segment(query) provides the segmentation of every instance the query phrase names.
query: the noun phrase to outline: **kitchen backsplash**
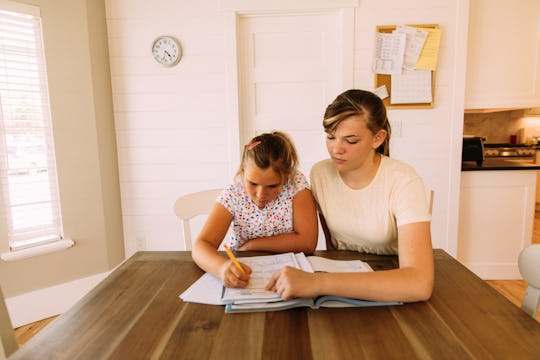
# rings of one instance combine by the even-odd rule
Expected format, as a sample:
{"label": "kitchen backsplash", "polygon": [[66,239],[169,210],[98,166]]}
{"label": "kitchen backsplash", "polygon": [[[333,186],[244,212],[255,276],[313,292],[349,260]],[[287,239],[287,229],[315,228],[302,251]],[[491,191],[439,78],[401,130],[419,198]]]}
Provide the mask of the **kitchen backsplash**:
{"label": "kitchen backsplash", "polygon": [[540,135],[540,117],[537,116],[533,117],[526,116],[524,110],[513,110],[511,111],[506,111],[486,113],[468,114],[464,114],[464,135],[469,135],[480,136],[486,138],[486,143],[510,143],[510,135],[517,135],[517,143],[525,143],[533,138]]}

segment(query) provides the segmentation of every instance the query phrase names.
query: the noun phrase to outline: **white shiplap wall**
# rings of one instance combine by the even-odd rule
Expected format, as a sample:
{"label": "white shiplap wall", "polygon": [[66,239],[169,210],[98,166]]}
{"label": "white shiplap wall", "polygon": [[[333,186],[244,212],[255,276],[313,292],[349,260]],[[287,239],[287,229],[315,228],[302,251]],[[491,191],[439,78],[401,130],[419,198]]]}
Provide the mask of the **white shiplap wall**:
{"label": "white shiplap wall", "polygon": [[[237,144],[230,140],[237,138],[238,124],[226,114],[231,114],[230,69],[227,65],[230,59],[229,38],[230,14],[222,11],[224,1],[201,1],[197,2],[160,0],[148,1],[106,0],[109,42],[126,248],[127,256],[140,248],[156,250],[181,249],[180,226],[172,212],[172,205],[177,197],[186,193],[212,187],[222,187],[231,181],[238,161]],[[462,131],[464,72],[468,0],[418,0],[396,1],[361,0],[357,9],[355,24],[354,87],[369,89],[373,88],[373,75],[370,70],[375,25],[437,23],[443,29],[434,110],[393,110],[388,113],[392,121],[402,124],[401,136],[392,140],[392,155],[415,166],[429,187],[436,190],[432,228],[434,245],[455,252],[457,228],[457,202],[459,191],[460,142]],[[173,35],[181,41],[184,55],[179,65],[173,68],[162,68],[151,59],[150,48],[153,38],[163,34]]]}
{"label": "white shiplap wall", "polygon": [[[114,102],[126,247],[126,254],[130,254],[139,248],[162,250],[180,248],[180,226],[172,212],[173,201],[180,195],[205,188],[224,186],[230,178],[227,127],[224,111],[227,107],[225,50],[223,28],[223,17],[213,2],[163,1],[113,1],[107,1],[107,20]],[[183,47],[183,58],[178,66],[164,69],[151,59],[150,47],[154,38],[162,34],[169,34],[179,38]]]}

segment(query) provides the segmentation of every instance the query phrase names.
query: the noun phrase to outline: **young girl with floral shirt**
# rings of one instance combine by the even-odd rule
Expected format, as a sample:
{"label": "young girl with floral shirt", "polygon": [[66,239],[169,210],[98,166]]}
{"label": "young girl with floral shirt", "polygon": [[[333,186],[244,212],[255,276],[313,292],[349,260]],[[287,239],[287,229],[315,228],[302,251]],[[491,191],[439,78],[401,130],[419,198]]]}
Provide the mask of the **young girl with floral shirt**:
{"label": "young girl with floral shirt", "polygon": [[242,264],[243,272],[228,259],[218,252],[219,245],[223,242],[230,224],[233,224],[233,238],[224,242],[233,250],[254,250],[274,252],[299,252],[312,253],[317,245],[318,229],[315,204],[306,176],[297,170],[298,158],[293,144],[289,137],[281,132],[276,131],[256,136],[244,147],[241,164],[236,176],[236,182],[226,187],[218,197],[193,247],[192,255],[195,262],[204,270],[221,278],[224,285],[230,287],[242,287],[247,285],[251,270],[246,264]]}

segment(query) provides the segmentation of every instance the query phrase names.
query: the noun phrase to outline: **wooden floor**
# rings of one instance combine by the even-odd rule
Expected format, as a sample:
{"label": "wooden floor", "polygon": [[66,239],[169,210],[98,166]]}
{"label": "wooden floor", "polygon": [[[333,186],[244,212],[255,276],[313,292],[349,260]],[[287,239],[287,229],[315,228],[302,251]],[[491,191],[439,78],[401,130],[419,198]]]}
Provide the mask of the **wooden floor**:
{"label": "wooden floor", "polygon": [[[521,280],[488,280],[487,283],[503,295],[514,304],[519,307],[520,307],[527,287],[526,282]],[[20,347],[57,317],[52,317],[37,322],[25,325],[16,329],[15,330],[16,338]],[[540,243],[540,212],[536,212],[533,236],[533,243]],[[536,319],[540,322],[540,311]]]}
{"label": "wooden floor", "polygon": [[57,317],[55,316],[40,321],[25,325],[15,329],[15,334],[17,343],[21,346],[29,340]]}

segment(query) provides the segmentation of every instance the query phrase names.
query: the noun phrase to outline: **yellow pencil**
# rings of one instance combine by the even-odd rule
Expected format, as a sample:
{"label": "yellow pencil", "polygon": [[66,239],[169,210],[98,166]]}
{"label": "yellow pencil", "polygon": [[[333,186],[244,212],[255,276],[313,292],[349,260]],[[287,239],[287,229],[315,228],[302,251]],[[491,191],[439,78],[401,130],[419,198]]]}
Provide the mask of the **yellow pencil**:
{"label": "yellow pencil", "polygon": [[238,261],[227,245],[224,245],[224,248],[228,256],[233,262],[238,269],[245,275],[246,275],[246,273],[243,268]]}

